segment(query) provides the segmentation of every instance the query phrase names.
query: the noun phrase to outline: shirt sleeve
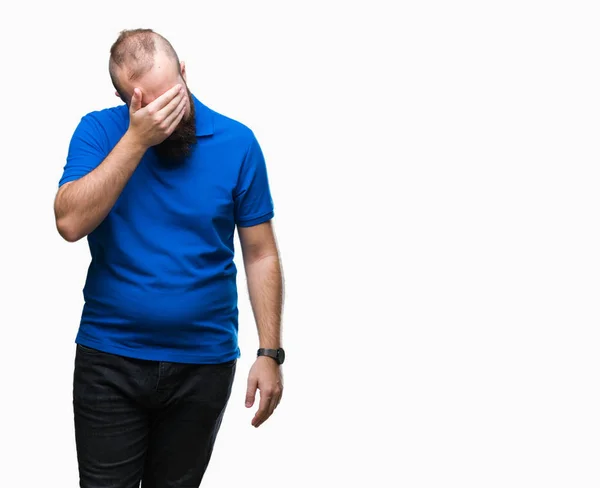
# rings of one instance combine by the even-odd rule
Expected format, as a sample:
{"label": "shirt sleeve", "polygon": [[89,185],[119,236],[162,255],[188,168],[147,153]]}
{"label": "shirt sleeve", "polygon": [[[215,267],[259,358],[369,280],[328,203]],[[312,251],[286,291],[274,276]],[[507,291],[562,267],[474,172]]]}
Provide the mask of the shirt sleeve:
{"label": "shirt sleeve", "polygon": [[242,164],[234,197],[234,214],[236,224],[240,227],[250,227],[268,221],[274,217],[274,208],[270,190],[266,165],[262,151],[256,138],[253,136]]}
{"label": "shirt sleeve", "polygon": [[69,145],[66,163],[63,170],[63,174],[59,182],[59,187],[68,182],[76,180],[86,175],[94,169],[104,160],[108,153],[106,150],[106,144],[102,137],[103,131],[99,124],[89,115],[82,118],[74,132]]}

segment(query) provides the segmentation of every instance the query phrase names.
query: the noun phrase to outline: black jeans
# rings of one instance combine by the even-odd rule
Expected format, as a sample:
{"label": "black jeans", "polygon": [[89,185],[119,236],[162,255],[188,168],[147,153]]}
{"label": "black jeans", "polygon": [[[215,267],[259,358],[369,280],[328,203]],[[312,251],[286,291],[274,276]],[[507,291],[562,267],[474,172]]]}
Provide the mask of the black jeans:
{"label": "black jeans", "polygon": [[75,359],[73,397],[76,447],[81,488],[135,488],[141,483],[143,488],[195,488],[199,486],[210,459],[215,441],[230,395],[237,361],[214,365],[200,365],[139,360],[106,353],[78,345]]}

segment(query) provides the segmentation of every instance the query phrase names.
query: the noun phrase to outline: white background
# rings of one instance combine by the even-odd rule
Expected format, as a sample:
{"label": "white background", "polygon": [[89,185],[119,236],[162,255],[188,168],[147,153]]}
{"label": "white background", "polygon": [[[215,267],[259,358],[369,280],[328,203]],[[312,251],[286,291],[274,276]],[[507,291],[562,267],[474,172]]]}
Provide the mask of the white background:
{"label": "white background", "polygon": [[592,1],[308,1],[219,1],[186,2],[12,2],[0,16],[2,43],[2,136],[1,369],[0,446],[3,487],[78,486],[71,404],[74,347],[89,256],[86,241],[66,244],[55,231],[52,204],[72,132],[84,113],[117,104],[107,72],[108,49],[122,28],[150,27],[166,36],[187,64],[189,87],[205,104],[252,127],[267,158],[276,212],[275,224],[286,276],[284,399],[273,417],[257,430],[249,425],[254,412],[244,408],[245,381],[257,344],[242,271],[240,275],[240,338],[242,350],[234,390],[203,487],[527,487],[600,487],[599,301],[600,283],[599,187],[599,17]]}

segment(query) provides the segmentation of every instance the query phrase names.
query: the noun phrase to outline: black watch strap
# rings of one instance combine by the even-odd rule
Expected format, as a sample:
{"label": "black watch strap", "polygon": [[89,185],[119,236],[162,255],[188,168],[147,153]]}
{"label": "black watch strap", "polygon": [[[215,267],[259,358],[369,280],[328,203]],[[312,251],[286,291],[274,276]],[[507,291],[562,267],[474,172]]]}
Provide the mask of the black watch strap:
{"label": "black watch strap", "polygon": [[281,348],[275,349],[263,348],[259,348],[257,352],[257,357],[263,356],[267,356],[272,358],[280,365],[284,363],[285,357],[285,351]]}

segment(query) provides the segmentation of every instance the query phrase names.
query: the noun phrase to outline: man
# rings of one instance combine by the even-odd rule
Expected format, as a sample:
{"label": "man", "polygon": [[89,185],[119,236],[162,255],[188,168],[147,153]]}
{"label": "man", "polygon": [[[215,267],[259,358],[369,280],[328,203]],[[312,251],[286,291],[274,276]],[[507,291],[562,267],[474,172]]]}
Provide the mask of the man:
{"label": "man", "polygon": [[252,425],[257,427],[270,417],[282,397],[282,351],[280,328],[283,294],[281,266],[271,221],[274,215],[265,162],[259,144],[249,128],[204,106],[187,88],[185,65],[165,38],[149,29],[123,31],[110,50],[109,72],[117,94],[125,104],[84,115],[73,135],[55,203],[56,226],[61,236],[71,243],[87,236],[92,257],[83,294],[85,301],[76,342],[73,395],[76,443],[81,487],[145,487],[198,487],[207,467],[229,397],[240,351],[237,344],[238,316],[233,240],[237,226],[251,303],[258,330],[259,351],[248,377],[245,407],[252,407],[258,389],[261,397]]}

